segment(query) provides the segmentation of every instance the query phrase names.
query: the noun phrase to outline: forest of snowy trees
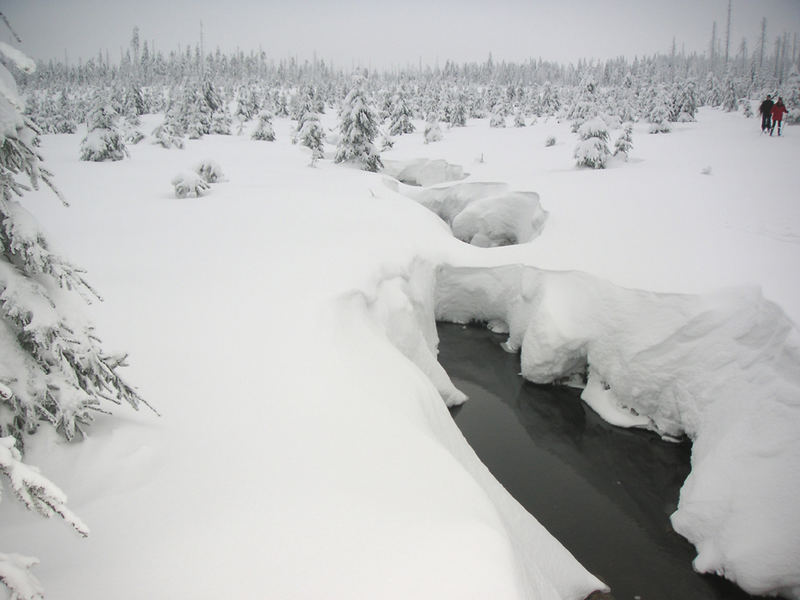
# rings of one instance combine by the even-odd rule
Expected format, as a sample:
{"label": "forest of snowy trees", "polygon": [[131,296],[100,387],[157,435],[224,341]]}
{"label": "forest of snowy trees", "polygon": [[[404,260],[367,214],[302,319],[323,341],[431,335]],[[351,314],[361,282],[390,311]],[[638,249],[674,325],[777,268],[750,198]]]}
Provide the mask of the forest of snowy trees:
{"label": "forest of snowy trees", "polygon": [[[587,120],[601,114],[612,126],[631,121],[652,122],[651,132],[668,132],[668,122],[692,121],[699,106],[712,106],[728,111],[749,111],[747,100],[758,100],[768,93],[782,95],[789,111],[789,123],[800,121],[800,83],[797,36],[782,35],[769,44],[764,20],[761,38],[752,53],[744,39],[737,52],[723,51],[714,27],[708,53],[687,55],[672,48],[670,54],[563,65],[536,59],[523,63],[494,62],[490,55],[484,63],[456,64],[449,61],[442,67],[359,71],[359,93],[376,122],[371,126],[394,136],[412,131],[411,118],[426,120],[433,131],[437,123],[452,127],[464,126],[468,118],[491,118],[491,125],[524,125],[526,120],[550,115],[571,121],[575,132]],[[352,74],[319,61],[274,60],[262,52],[202,55],[199,46],[179,52],[152,52],[135,28],[130,44],[117,65],[102,54],[84,63],[70,66],[57,61],[39,65],[35,73],[15,73],[27,98],[27,113],[44,133],[74,132],[78,124],[86,123],[92,133],[84,143],[84,152],[88,160],[122,159],[125,143],[136,143],[143,135],[136,128],[142,113],[163,113],[166,119],[154,134],[161,146],[181,148],[183,138],[197,138],[208,133],[227,134],[240,133],[242,124],[258,117],[268,129],[271,116],[297,119],[299,136],[307,115],[341,109],[354,90]],[[301,139],[317,147],[320,134],[309,125]],[[107,140],[105,151],[96,147],[99,139]]]}

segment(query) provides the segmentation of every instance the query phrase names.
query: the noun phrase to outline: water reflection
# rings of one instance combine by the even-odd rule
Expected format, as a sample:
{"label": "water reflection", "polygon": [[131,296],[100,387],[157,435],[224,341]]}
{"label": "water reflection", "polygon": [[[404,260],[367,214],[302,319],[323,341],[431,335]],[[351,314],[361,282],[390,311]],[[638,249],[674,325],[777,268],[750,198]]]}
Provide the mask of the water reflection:
{"label": "water reflection", "polygon": [[613,597],[646,600],[740,599],[753,598],[723,579],[695,574],[690,564],[695,554],[691,545],[671,529],[668,516],[675,510],[680,487],[690,471],[690,444],[667,443],[649,432],[616,428],[608,425],[579,400],[579,390],[531,384],[519,376],[519,356],[506,353],[498,346],[505,338],[480,327],[439,323],[439,359],[456,385],[471,398],[467,403],[450,411],[466,438],[497,479],[590,570],[612,587]]}

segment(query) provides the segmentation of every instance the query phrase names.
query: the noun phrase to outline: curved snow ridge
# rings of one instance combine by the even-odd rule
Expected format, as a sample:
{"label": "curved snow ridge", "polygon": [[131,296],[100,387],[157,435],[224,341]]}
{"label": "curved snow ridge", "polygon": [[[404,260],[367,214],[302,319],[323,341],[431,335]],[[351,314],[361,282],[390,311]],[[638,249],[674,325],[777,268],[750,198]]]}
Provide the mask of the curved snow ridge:
{"label": "curved snow ridge", "polygon": [[[419,423],[426,436],[435,439],[438,445],[450,454],[475,484],[500,524],[496,534],[507,540],[513,552],[511,562],[518,581],[517,597],[522,598],[582,600],[594,591],[609,589],[590,573],[532,516],[508,493],[483,464],[466,441],[444,405],[461,404],[467,397],[456,388],[436,359],[438,343],[434,304],[436,280],[434,267],[418,259],[405,272],[383,272],[372,290],[354,291],[339,299],[336,322],[347,323],[347,336],[359,335],[354,331],[362,327],[370,333],[356,342],[369,354],[378,354],[390,346],[427,376],[426,385],[435,387],[439,394],[419,394],[394,410],[395,418]],[[478,500],[471,497],[453,498],[453,508],[470,505]],[[381,348],[365,349],[379,339]],[[486,518],[475,514],[475,518],[485,522]],[[453,577],[466,577],[464,572]]]}
{"label": "curved snow ridge", "polygon": [[465,179],[469,174],[464,172],[462,166],[449,163],[443,159],[430,159],[422,158],[409,161],[399,161],[383,160],[384,168],[382,172],[396,179],[400,182],[408,185],[425,187]]}
{"label": "curved snow ridge", "polygon": [[523,377],[544,384],[574,377],[587,378],[582,398],[607,420],[618,425],[646,427],[666,436],[688,435],[692,440],[692,470],[681,491],[678,509],[671,517],[674,529],[692,542],[698,551],[694,564],[697,571],[721,574],[753,594],[778,594],[800,599],[800,432],[800,338],[796,326],[778,305],[765,299],[758,288],[735,289],[704,296],[653,293],[623,288],[580,272],[549,272],[526,266],[483,268],[441,266],[436,274],[435,307],[437,319],[456,322],[483,321],[508,332],[507,350],[520,352]]}
{"label": "curved snow ridge", "polygon": [[464,242],[481,247],[493,247],[527,243],[539,236],[547,218],[547,212],[541,207],[539,195],[535,192],[525,191],[512,191],[506,183],[470,182],[432,188],[417,188],[387,179],[384,184],[392,190],[416,201],[436,214],[449,225],[454,236]]}

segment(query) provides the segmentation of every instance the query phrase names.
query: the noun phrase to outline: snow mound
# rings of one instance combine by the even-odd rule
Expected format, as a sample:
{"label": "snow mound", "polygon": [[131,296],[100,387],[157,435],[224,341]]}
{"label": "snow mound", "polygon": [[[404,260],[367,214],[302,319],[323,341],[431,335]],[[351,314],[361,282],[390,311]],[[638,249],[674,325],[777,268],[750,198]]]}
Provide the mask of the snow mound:
{"label": "snow mound", "polygon": [[537,192],[511,192],[507,184],[486,182],[461,183],[446,187],[422,189],[400,184],[386,179],[386,185],[395,191],[413,199],[439,216],[450,226],[454,236],[463,241],[479,247],[496,247],[530,242],[541,234],[548,213],[542,209]]}
{"label": "snow mound", "polygon": [[605,419],[617,425],[646,427],[666,436],[688,435],[693,440],[692,471],[682,489],[678,508],[671,518],[675,530],[691,541],[699,552],[694,562],[696,570],[724,575],[751,593],[800,597],[800,443],[800,338],[796,327],[779,306],[765,299],[758,288],[737,289],[704,296],[652,293],[622,288],[580,272],[549,272],[522,266],[479,268],[442,266],[438,271],[435,302],[437,319],[456,322],[485,321],[508,331],[507,351],[521,351],[522,375],[533,382],[546,383],[577,376],[587,378],[582,398]]}
{"label": "snow mound", "polygon": [[452,164],[442,159],[429,159],[423,158],[410,161],[384,161],[384,173],[393,177],[399,181],[409,185],[426,187],[443,183],[462,180],[468,176],[461,166]]}
{"label": "snow mound", "polygon": [[[500,534],[507,538],[514,551],[514,562],[527,597],[582,600],[595,590],[608,590],[606,586],[583,567],[561,543],[557,540],[505,490],[478,458],[461,433],[439,398],[430,403],[421,394],[417,399],[419,406],[411,411],[420,417],[419,421],[426,434],[448,451],[481,489],[499,518]],[[364,349],[378,341],[378,346],[391,345],[421,370],[449,405],[462,403],[467,397],[456,389],[436,359],[438,343],[434,307],[436,277],[434,268],[423,260],[415,260],[408,269],[382,273],[373,289],[354,291],[342,297],[334,321],[344,324],[339,336],[359,336],[358,330],[365,327],[371,335],[351,342]],[[463,503],[467,505],[476,499],[464,496]],[[369,354],[376,356],[380,353],[377,346]],[[398,409],[393,415],[396,420],[402,412]],[[411,416],[406,416],[403,421],[412,421]]]}

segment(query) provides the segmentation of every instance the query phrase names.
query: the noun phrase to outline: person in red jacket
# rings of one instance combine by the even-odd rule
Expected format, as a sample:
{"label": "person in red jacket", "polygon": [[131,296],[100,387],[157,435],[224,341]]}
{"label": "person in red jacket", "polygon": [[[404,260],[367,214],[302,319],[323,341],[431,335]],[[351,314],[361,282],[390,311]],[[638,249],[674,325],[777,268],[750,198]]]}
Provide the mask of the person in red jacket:
{"label": "person in red jacket", "polygon": [[783,115],[788,113],[788,112],[780,96],[772,108],[772,126],[770,132],[771,136],[777,124],[778,132],[779,137],[781,133]]}

